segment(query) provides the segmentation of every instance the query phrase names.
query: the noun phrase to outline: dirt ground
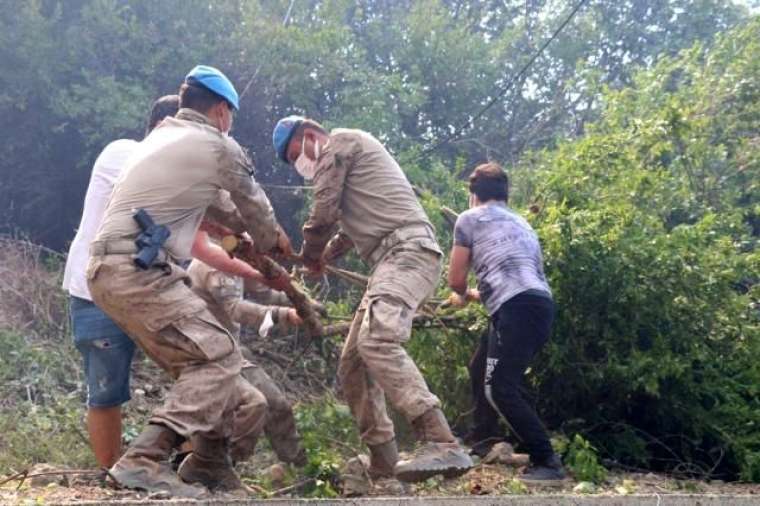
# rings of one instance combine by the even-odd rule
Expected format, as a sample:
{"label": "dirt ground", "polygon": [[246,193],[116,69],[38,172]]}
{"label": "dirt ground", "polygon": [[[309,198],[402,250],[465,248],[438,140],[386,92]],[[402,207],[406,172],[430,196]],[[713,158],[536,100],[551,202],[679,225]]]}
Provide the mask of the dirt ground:
{"label": "dirt ground", "polygon": [[[527,487],[515,478],[520,469],[509,465],[481,463],[461,478],[446,480],[434,478],[408,487],[404,495],[427,496],[486,496],[543,494],[623,496],[634,494],[756,494],[760,504],[760,485],[755,484],[691,481],[655,474],[610,472],[606,481],[600,485],[570,480],[562,487],[550,489]],[[302,338],[288,336],[261,341],[244,336],[243,341],[260,357],[260,362],[293,402],[307,403],[324,397],[326,392],[334,392],[333,378],[338,354],[336,343],[307,344]],[[94,471],[89,474],[60,474],[61,469],[39,464],[29,469],[29,474],[52,473],[47,475],[10,480],[0,486],[0,504],[52,504],[86,502],[115,502],[129,500],[144,502],[163,497],[116,489]],[[310,479],[300,470],[286,468],[285,479],[275,479],[272,474],[276,459],[264,444],[252,460],[238,467],[252,498],[304,497]],[[128,438],[134,437],[151,411],[162,399],[169,385],[167,376],[138,355],[132,382],[132,400],[127,406],[125,426]],[[0,484],[11,476],[0,476]]]}
{"label": "dirt ground", "polygon": [[[552,488],[528,487],[515,478],[520,467],[495,463],[489,464],[480,463],[469,472],[456,479],[433,478],[425,482],[407,486],[405,496],[487,496],[544,494],[622,496],[634,494],[746,494],[757,495],[760,504],[760,484],[751,484],[680,480],[669,476],[651,473],[629,473],[610,471],[607,480],[599,486],[569,479],[564,486]],[[86,502],[114,502],[133,500],[142,502],[166,498],[156,495],[116,489],[101,475],[53,474],[12,480],[0,486],[0,504],[52,504]],[[291,340],[272,340],[264,346],[259,341],[257,348],[263,350],[261,362],[294,402],[306,402],[310,399],[317,399],[334,386],[327,383],[330,374],[320,368],[329,368],[330,355],[311,362]],[[237,467],[243,479],[249,487],[249,498],[296,498],[305,496],[305,485],[311,481],[301,470],[286,467],[286,476],[283,480],[273,479],[273,467],[278,462],[274,455],[264,443],[251,460]],[[129,404],[127,416],[134,427],[140,427],[140,423],[160,401],[169,384],[166,376],[146,361],[138,360],[133,380],[133,399]],[[30,468],[30,474],[60,471],[43,464]],[[223,501],[227,496],[218,496]]]}
{"label": "dirt ground", "polygon": [[[526,487],[514,478],[517,469],[502,465],[479,464],[467,474],[457,479],[446,480],[434,478],[422,483],[410,486],[406,495],[429,496],[498,495],[513,495],[550,494],[569,495],[588,494],[610,496],[622,496],[632,494],[698,494],[757,495],[760,504],[760,485],[735,483],[685,481],[654,474],[612,473],[603,485],[592,488],[571,480],[561,488]],[[18,481],[9,482],[0,487],[0,504],[52,504],[85,502],[116,502],[126,500],[148,501],[152,499],[164,499],[160,496],[122,490],[115,490],[97,477],[91,477],[59,475],[29,478],[18,488]],[[289,497],[300,497],[298,492],[266,492],[252,488],[249,498]],[[215,498],[224,499],[224,495]]]}

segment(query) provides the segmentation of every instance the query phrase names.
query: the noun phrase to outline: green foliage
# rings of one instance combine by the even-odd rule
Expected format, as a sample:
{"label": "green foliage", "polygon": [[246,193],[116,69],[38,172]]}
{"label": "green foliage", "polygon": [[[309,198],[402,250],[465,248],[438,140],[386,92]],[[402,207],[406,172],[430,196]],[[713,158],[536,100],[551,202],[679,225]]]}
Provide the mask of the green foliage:
{"label": "green foliage", "polygon": [[306,491],[308,497],[339,497],[339,470],[346,452],[353,452],[353,448],[359,448],[360,443],[352,416],[346,406],[329,397],[325,397],[318,401],[310,404],[301,404],[296,407],[295,413],[297,425],[308,457],[308,463],[304,470],[305,475],[315,479],[315,484]]}
{"label": "green foliage", "polygon": [[758,388],[760,369],[755,358],[760,351],[757,305],[758,287],[757,219],[758,139],[757,112],[757,60],[760,20],[722,38],[712,50],[699,47],[638,76],[637,87],[609,94],[602,119],[583,139],[543,154],[518,170],[527,171],[542,211],[532,220],[543,242],[547,271],[559,308],[554,335],[537,366],[547,415],[556,422],[581,418],[592,431],[587,435],[605,454],[622,461],[703,474],[712,469],[749,478],[756,475],[756,456],[760,449]]}
{"label": "green foliage", "polygon": [[[38,462],[56,464],[68,467],[91,466],[93,462],[83,430],[82,415],[82,401],[76,374],[77,368],[72,366],[73,352],[67,345],[64,353],[52,353],[44,346],[29,343],[22,337],[10,331],[0,330],[0,397],[3,401],[0,413],[0,455],[0,474],[6,474],[10,470],[18,471]],[[69,390],[65,395],[62,390]]]}
{"label": "green foliage", "polygon": [[524,495],[529,493],[529,489],[527,485],[522,481],[516,478],[512,478],[500,486],[500,492],[510,495]]}
{"label": "green foliage", "polygon": [[[543,415],[553,427],[582,431],[604,457],[632,465],[667,469],[701,477],[711,472],[721,476],[758,480],[760,367],[755,358],[760,351],[758,220],[760,168],[758,62],[760,19],[720,38],[714,47],[699,46],[634,77],[635,86],[606,94],[601,120],[589,126],[585,138],[527,156],[512,170],[514,206],[534,206],[536,213],[526,214],[542,239],[547,274],[559,308],[553,335],[528,377],[540,389]],[[487,317],[473,306],[459,313],[462,328],[441,331],[417,330],[409,348],[434,390],[443,394],[448,416],[454,418],[467,409],[466,363]],[[450,193],[449,200],[423,195],[429,213],[436,219],[440,204],[462,201]],[[434,171],[426,177],[433,182],[437,176]],[[449,188],[462,188],[449,179]]]}
{"label": "green foliage", "polygon": [[[318,1],[306,6],[289,2],[177,0],[150,2],[110,0],[0,0],[0,58],[12,71],[0,76],[0,129],[7,134],[0,149],[0,228],[21,228],[58,249],[73,235],[92,161],[107,142],[119,137],[141,138],[144,115],[152,98],[174,92],[188,69],[199,62],[220,66],[245,93],[233,134],[253,152],[262,182],[293,184],[301,179],[272,160],[271,127],[280,116],[300,111],[333,126],[364,127],[387,144],[422,193],[423,206],[434,221],[444,249],[450,247],[450,232],[438,211],[443,204],[459,211],[467,206],[463,180],[476,162],[493,158],[511,168],[514,207],[536,206],[531,220],[543,242],[548,276],[559,307],[554,334],[529,377],[541,389],[542,413],[554,428],[571,422],[605,456],[631,464],[760,481],[760,376],[758,323],[760,255],[756,250],[760,227],[760,20],[748,20],[713,43],[713,35],[740,23],[744,10],[725,0],[684,0],[665,2],[604,0],[590,3],[509,94],[457,140],[427,154],[422,150],[453,132],[518,69],[566,13],[553,2],[422,1],[382,2]],[[74,464],[80,461],[73,414],[78,380],[70,346],[39,340],[16,333],[0,333],[0,383],[3,402],[0,429],[19,428],[0,441],[5,466],[19,466],[27,460],[62,460],[52,447],[33,454],[24,441],[50,428],[51,440],[75,451]],[[416,330],[408,348],[452,419],[468,408],[467,360],[487,322],[483,309],[474,305],[455,313],[463,323]],[[297,409],[309,456],[308,473],[320,481],[311,493],[328,497],[335,493],[334,476],[343,449],[360,445],[346,408],[328,400]],[[271,189],[278,214],[294,237],[304,199],[301,192]],[[66,324],[52,324],[32,311],[35,330],[60,335]],[[359,294],[350,291],[332,310],[345,315]]]}
{"label": "green foliage", "polygon": [[598,455],[596,449],[586,440],[581,435],[576,434],[573,438],[568,447],[567,452],[564,456],[563,461],[566,466],[572,473],[575,479],[579,481],[588,481],[596,484],[600,484],[607,478],[607,470],[600,464]]}
{"label": "green foliage", "polygon": [[[197,63],[213,64],[226,72],[244,94],[232,134],[251,150],[259,168],[257,179],[278,184],[301,183],[297,175],[274,162],[270,129],[280,116],[301,111],[329,125],[364,128],[378,136],[396,153],[417,153],[459,127],[505,82],[567,13],[553,2],[473,2],[432,0],[400,2],[325,0],[302,4],[285,1],[237,0],[210,3],[204,0],[165,0],[158,2],[107,0],[0,0],[0,61],[13,70],[0,77],[0,128],[7,135],[0,149],[2,228],[20,228],[47,245],[62,249],[74,233],[92,162],[108,141],[124,137],[140,139],[150,100],[176,91],[186,72]],[[435,154],[461,178],[458,165],[495,157],[514,162],[527,149],[553,145],[557,138],[582,133],[583,125],[596,117],[598,93],[604,85],[617,87],[629,82],[635,65],[645,66],[696,41],[710,41],[715,33],[736,24],[745,12],[727,0],[660,2],[603,0],[585,8],[502,103],[490,109],[459,142],[442,145]],[[273,201],[289,232],[295,232],[302,194],[278,189]],[[441,163],[425,154],[426,166]]]}

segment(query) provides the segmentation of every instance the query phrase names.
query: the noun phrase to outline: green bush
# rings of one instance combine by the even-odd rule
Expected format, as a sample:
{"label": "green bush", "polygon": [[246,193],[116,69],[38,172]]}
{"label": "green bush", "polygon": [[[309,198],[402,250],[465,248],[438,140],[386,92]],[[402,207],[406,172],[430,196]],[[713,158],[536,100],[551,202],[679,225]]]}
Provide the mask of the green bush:
{"label": "green bush", "polygon": [[563,460],[568,469],[572,472],[574,478],[581,482],[586,481],[600,484],[607,478],[607,470],[603,467],[599,461],[596,449],[586,440],[577,433],[570,443]]}
{"label": "green bush", "polygon": [[[699,46],[640,74],[632,87],[606,94],[602,118],[582,139],[524,158],[524,163],[510,170],[514,182],[512,206],[533,210],[528,216],[543,243],[546,270],[558,307],[553,335],[528,378],[540,387],[541,413],[551,427],[571,433],[581,432],[603,457],[629,465],[668,470],[687,475],[760,480],[760,311],[760,252],[756,251],[760,227],[760,59],[760,18],[725,35],[710,50]],[[463,327],[444,331],[418,329],[409,347],[432,388],[443,396],[450,418],[467,409],[467,375],[464,367],[485,323],[485,315],[470,307],[462,312]],[[428,201],[428,211],[437,216],[436,202]]]}
{"label": "green bush", "polygon": [[0,467],[0,476],[12,470],[19,471],[35,463],[44,462],[67,467],[88,467],[94,465],[87,441],[83,419],[83,407],[78,368],[73,365],[75,351],[68,344],[63,346],[63,352],[53,353],[45,343],[30,342],[16,333],[0,330],[0,399],[3,399],[0,413]]}
{"label": "green bush", "polygon": [[295,411],[296,421],[308,459],[308,463],[304,470],[304,474],[315,479],[314,485],[306,489],[306,495],[310,497],[339,497],[339,471],[345,456],[352,456],[360,446],[359,438],[352,416],[346,406],[328,396],[317,402],[297,405]]}

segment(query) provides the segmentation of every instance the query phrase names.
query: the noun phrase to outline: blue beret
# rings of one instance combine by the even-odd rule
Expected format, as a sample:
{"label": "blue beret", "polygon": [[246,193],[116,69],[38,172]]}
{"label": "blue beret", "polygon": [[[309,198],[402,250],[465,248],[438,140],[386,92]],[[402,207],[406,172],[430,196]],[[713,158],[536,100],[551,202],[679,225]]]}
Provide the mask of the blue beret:
{"label": "blue beret", "polygon": [[239,96],[234,86],[228,78],[220,71],[214,67],[202,65],[197,65],[186,75],[185,82],[189,84],[196,84],[204,87],[222,97],[236,110],[239,110]]}

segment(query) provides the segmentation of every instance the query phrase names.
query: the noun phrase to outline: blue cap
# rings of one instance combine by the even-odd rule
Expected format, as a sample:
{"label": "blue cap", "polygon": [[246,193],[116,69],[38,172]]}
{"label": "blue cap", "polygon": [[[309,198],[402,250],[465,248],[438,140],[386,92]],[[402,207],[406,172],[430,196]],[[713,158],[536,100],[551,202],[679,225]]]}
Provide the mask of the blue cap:
{"label": "blue cap", "polygon": [[305,119],[304,117],[296,115],[293,115],[280,119],[273,130],[273,144],[277,154],[282,161],[289,163],[287,156],[287,149],[290,142],[297,129]]}
{"label": "blue cap", "polygon": [[187,75],[185,79],[186,83],[200,85],[222,97],[236,110],[239,110],[239,98],[238,94],[230,80],[220,71],[214,67],[202,65],[196,65]]}

